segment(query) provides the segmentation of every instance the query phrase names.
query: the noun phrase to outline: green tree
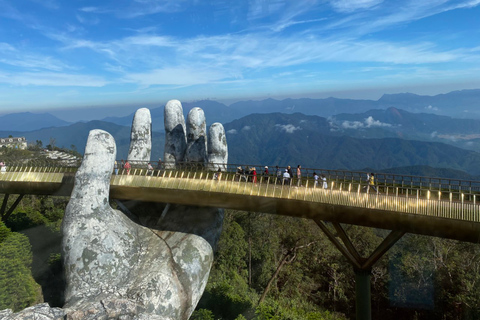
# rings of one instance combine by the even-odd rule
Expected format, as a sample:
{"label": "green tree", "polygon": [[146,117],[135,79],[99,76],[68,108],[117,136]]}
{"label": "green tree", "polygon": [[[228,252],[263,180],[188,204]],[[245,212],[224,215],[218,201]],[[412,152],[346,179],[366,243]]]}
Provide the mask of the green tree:
{"label": "green tree", "polygon": [[[27,237],[18,233],[11,232],[3,240],[0,244],[0,288],[3,288],[0,292],[0,309],[4,309],[9,308],[18,311],[35,303],[42,301],[40,286],[36,283],[31,274],[30,267],[32,259],[31,247]],[[0,229],[4,230],[5,226],[0,221]]]}

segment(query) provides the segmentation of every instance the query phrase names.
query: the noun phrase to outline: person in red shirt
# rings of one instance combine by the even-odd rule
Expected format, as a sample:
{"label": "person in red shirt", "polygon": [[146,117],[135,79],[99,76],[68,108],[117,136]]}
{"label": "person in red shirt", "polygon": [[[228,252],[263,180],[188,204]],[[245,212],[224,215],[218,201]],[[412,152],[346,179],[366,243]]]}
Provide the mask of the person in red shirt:
{"label": "person in red shirt", "polygon": [[130,173],[131,166],[129,162],[128,163],[128,159],[125,163],[124,167],[126,171],[127,175],[131,174]]}

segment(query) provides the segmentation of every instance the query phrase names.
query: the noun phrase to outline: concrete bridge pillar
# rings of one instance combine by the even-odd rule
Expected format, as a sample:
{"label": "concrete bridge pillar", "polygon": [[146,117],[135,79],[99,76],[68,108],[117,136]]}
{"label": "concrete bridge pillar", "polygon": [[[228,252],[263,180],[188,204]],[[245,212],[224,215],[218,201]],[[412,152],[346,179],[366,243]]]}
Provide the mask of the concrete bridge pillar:
{"label": "concrete bridge pillar", "polygon": [[355,281],[356,303],[356,320],[371,320],[372,317],[371,312],[371,269],[355,269]]}
{"label": "concrete bridge pillar", "polygon": [[365,258],[360,255],[340,223],[336,222],[332,222],[333,230],[331,230],[323,220],[313,219],[328,238],[349,262],[353,266],[355,273],[356,308],[356,320],[371,320],[372,316],[371,311],[371,271],[374,264],[401,238],[406,232],[400,231],[395,230],[390,232],[376,249],[371,253],[369,257]]}

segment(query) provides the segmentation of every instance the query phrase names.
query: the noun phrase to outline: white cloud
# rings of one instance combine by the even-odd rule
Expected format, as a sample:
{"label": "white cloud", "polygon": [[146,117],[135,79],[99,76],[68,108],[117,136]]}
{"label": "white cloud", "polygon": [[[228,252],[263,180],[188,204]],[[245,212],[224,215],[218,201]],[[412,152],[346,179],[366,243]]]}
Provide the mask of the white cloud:
{"label": "white cloud", "polygon": [[430,111],[439,111],[439,110],[438,108],[431,105],[428,106],[424,108]]}
{"label": "white cloud", "polygon": [[287,133],[293,133],[297,130],[302,130],[302,128],[300,127],[295,127],[295,126],[291,124],[283,125],[280,124],[276,124],[275,127],[277,127],[281,130],[285,131]]}
{"label": "white cloud", "polygon": [[8,65],[26,69],[42,69],[54,71],[61,71],[65,69],[74,69],[57,59],[50,56],[45,56],[33,53],[30,53],[24,50],[20,50],[11,45],[7,43],[0,43],[0,63],[6,64]]}
{"label": "white cloud", "polygon": [[227,75],[218,72],[214,70],[203,70],[193,69],[189,67],[178,67],[174,68],[170,68],[158,69],[143,73],[135,73],[127,74],[123,79],[124,82],[132,83],[136,83],[143,86],[160,85],[188,85],[203,84],[213,82],[225,78]]}
{"label": "white cloud", "polygon": [[378,120],[374,120],[372,116],[367,117],[365,120],[366,127],[391,127],[392,125],[387,123],[383,123]]}
{"label": "white cloud", "polygon": [[365,118],[363,122],[357,121],[343,121],[341,125],[342,129],[358,129],[362,128],[381,127],[390,127],[393,125],[386,123],[380,122],[379,120],[375,120],[372,116],[367,117],[369,118]]}
{"label": "white cloud", "polygon": [[337,11],[347,13],[355,11],[361,9],[368,9],[377,5],[383,2],[383,0],[330,0],[330,5]]}
{"label": "white cloud", "polygon": [[187,4],[188,0],[133,0],[130,6],[127,10],[118,10],[118,16],[126,18],[135,18],[141,16],[150,15],[158,13],[172,13],[182,11],[189,6]]}
{"label": "white cloud", "polygon": [[79,9],[80,11],[87,12],[98,12],[99,10],[99,8],[98,7],[94,7],[90,6],[92,7],[84,7]]}
{"label": "white cloud", "polygon": [[229,134],[237,134],[238,133],[236,129],[231,129],[226,132]]}
{"label": "white cloud", "polygon": [[435,131],[430,134],[431,138],[436,138],[438,136],[438,132],[436,131]]}
{"label": "white cloud", "polygon": [[22,73],[13,73],[15,74],[0,73],[0,83],[5,83],[14,85],[25,86],[31,85],[40,86],[64,86],[87,87],[101,87],[106,85],[108,83],[103,79],[96,76],[79,75],[71,74],[47,72],[42,73],[42,72],[35,73],[31,72],[26,72]]}
{"label": "white cloud", "polygon": [[[348,30],[353,35],[360,35],[374,33],[396,25],[403,25],[407,23],[445,12],[461,8],[469,8],[474,7],[480,4],[480,0],[471,0],[449,1],[443,0],[405,1],[393,2],[392,5],[377,5],[382,1],[372,0],[331,0],[331,5],[338,10],[347,13],[352,13],[344,18],[331,23],[327,28]],[[361,6],[365,9],[370,9],[371,11],[357,13],[353,12],[348,8],[355,8],[362,9]]]}
{"label": "white cloud", "polygon": [[357,121],[343,121],[341,125],[342,128],[347,129],[356,129],[363,128],[365,127],[364,123]]}

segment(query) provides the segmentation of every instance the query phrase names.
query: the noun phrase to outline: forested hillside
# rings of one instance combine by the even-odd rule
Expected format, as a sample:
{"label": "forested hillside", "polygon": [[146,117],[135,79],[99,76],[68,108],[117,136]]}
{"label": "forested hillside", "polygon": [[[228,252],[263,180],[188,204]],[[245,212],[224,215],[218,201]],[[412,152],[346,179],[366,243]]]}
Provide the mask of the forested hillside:
{"label": "forested hillside", "polygon": [[332,132],[334,128],[326,118],[296,114],[291,115],[276,113],[274,114],[254,114],[232,122],[225,125],[229,147],[229,160],[234,163],[262,164],[283,166],[300,164],[304,167],[332,169],[361,170],[368,167],[376,171],[397,167],[426,166],[440,168],[446,168],[464,171],[472,175],[479,175],[480,153],[475,152],[440,143],[394,138],[373,139],[351,137],[341,133]]}
{"label": "forested hillside", "polygon": [[[258,319],[295,319],[355,319],[355,296],[353,268],[328,240],[313,221],[309,220],[251,212],[227,211],[219,244],[216,252],[214,264],[205,292],[191,319]],[[407,234],[372,268],[372,310],[374,319],[479,319],[480,311],[480,245],[430,237]],[[0,279],[1,285],[0,308],[11,308],[18,310],[44,300],[55,306],[62,306],[64,285],[60,259],[60,236],[59,229],[67,198],[36,197],[26,197],[5,223],[0,223]],[[366,256],[379,244],[388,232],[383,230],[343,225],[361,255]]]}

